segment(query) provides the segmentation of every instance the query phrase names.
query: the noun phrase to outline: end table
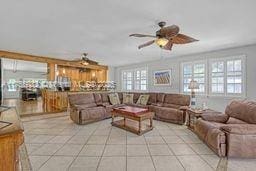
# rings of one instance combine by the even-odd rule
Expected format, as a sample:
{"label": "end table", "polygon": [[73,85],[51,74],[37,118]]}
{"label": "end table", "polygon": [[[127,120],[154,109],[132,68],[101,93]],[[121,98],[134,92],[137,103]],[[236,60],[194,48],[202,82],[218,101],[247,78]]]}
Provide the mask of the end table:
{"label": "end table", "polygon": [[203,110],[199,109],[197,109],[189,108],[187,111],[188,120],[187,125],[190,130],[194,131],[194,126],[198,118],[200,118],[203,112]]}

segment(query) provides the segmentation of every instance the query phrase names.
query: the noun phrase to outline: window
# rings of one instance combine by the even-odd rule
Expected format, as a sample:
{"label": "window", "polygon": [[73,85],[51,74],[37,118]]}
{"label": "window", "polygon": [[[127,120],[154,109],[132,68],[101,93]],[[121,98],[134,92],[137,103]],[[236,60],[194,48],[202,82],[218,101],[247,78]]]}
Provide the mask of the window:
{"label": "window", "polygon": [[212,63],[211,64],[211,78],[210,83],[211,81],[210,89],[212,93],[224,93],[224,61],[217,61]]}
{"label": "window", "polygon": [[16,91],[16,80],[14,79],[9,79],[7,83],[7,90],[10,91]]}
{"label": "window", "polygon": [[232,57],[228,58],[218,59],[211,60],[210,64],[211,66],[211,73],[210,78],[211,76],[210,83],[211,85],[210,94],[229,95],[241,96],[244,95],[245,90],[244,89],[244,75],[245,73],[243,65],[244,65],[244,58],[245,57],[242,56],[238,57]]}
{"label": "window", "polygon": [[146,69],[141,69],[143,70],[135,70],[135,80],[134,84],[135,82],[134,86],[135,84],[134,90],[140,90],[144,91],[147,90],[147,73]]}
{"label": "window", "polygon": [[125,71],[122,72],[122,89],[125,90],[129,90],[146,91],[147,89],[147,69],[145,68],[141,68],[143,69],[137,69],[133,70]]}
{"label": "window", "polygon": [[190,81],[193,80],[197,81],[199,85],[199,89],[197,90],[196,91],[203,94],[204,93],[206,92],[205,79],[206,81],[206,75],[205,70],[206,72],[206,66],[204,62],[197,62],[193,63],[185,63],[182,65],[183,71],[182,69],[183,77],[182,82],[183,88],[183,92],[188,92],[192,91],[188,88],[189,86]]}
{"label": "window", "polygon": [[133,88],[133,72],[131,71],[124,71],[122,74],[122,89],[125,90],[132,90]]}
{"label": "window", "polygon": [[181,84],[181,89],[183,93],[187,93],[191,91],[188,87],[190,82],[192,79],[198,82],[199,86],[199,90],[197,90],[198,94],[214,95],[227,96],[238,96],[240,97],[245,96],[245,66],[245,56],[233,56],[235,57],[218,58],[201,61],[190,62],[182,63],[181,66],[182,79]]}
{"label": "window", "polygon": [[242,60],[228,60],[227,63],[227,93],[230,94],[241,94],[242,92]]}

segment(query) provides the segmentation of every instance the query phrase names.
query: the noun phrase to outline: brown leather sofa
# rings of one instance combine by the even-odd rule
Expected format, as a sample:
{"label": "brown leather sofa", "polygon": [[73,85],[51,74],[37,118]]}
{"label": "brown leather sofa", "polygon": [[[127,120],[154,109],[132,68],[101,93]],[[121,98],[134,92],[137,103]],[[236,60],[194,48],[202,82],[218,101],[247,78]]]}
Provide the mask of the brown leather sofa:
{"label": "brown leather sofa", "polygon": [[[161,120],[163,121],[181,124],[185,123],[185,114],[186,116],[185,110],[183,110],[184,106],[188,107],[190,103],[190,96],[186,95],[176,94],[154,93],[131,93],[134,94],[133,99],[134,103],[130,104],[126,104],[124,105],[130,105],[138,107],[143,107],[148,108],[155,113],[155,119]],[[70,116],[73,121],[78,124],[84,124],[100,120],[111,117],[111,110],[115,107],[120,106],[124,104],[116,105],[112,105],[109,100],[108,93],[81,93],[77,94],[70,94],[68,95],[70,107]],[[140,94],[149,94],[149,99],[147,105],[140,105],[136,103],[139,98]],[[119,99],[122,104],[123,98],[123,93],[118,91]]]}
{"label": "brown leather sofa", "polygon": [[198,120],[195,125],[195,131],[199,138],[203,140],[214,152],[220,156],[252,158],[256,158],[256,102],[248,101],[233,101],[226,107],[225,114],[214,114],[210,113],[206,114],[202,114],[202,118]]}

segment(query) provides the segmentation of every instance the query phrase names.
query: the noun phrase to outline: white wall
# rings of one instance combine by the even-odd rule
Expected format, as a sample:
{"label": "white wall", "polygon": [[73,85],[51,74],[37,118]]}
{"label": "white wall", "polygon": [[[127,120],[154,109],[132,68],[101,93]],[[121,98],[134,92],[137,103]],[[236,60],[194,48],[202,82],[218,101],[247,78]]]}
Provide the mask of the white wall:
{"label": "white wall", "polygon": [[[148,91],[153,92],[179,93],[181,88],[180,84],[181,80],[180,75],[180,65],[182,62],[198,60],[213,58],[234,56],[235,55],[246,55],[246,71],[247,75],[246,80],[246,99],[256,100],[256,45],[251,45],[237,48],[228,49],[216,51],[204,53],[190,55],[186,56],[171,58],[148,62],[130,65],[118,67],[115,68],[115,73],[114,77],[117,84],[117,90],[120,91],[121,89],[121,71],[123,70],[142,67],[148,67]],[[231,97],[215,97],[197,96],[197,105],[201,106],[202,102],[206,102],[209,107],[216,110],[224,111],[225,107],[232,99]],[[172,86],[153,86],[153,72],[159,70],[164,70],[167,69],[172,69]]]}
{"label": "white wall", "polygon": [[[25,78],[43,79],[46,79],[46,74],[42,72],[28,71],[20,71],[14,72],[11,70],[3,70],[3,84],[4,84],[10,79],[16,79],[14,80],[19,81]],[[4,85],[3,94],[3,98],[19,98],[20,94],[20,92],[19,91],[11,92],[7,91],[6,85],[5,87]]]}
{"label": "white wall", "polygon": [[108,66],[107,79],[107,81],[115,81],[115,67],[111,66]]}

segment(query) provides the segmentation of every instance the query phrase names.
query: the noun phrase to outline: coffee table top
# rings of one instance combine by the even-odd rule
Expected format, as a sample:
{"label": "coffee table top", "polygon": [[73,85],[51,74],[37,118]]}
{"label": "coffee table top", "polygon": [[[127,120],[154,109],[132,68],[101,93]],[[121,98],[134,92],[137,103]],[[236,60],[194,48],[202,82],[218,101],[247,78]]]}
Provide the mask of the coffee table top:
{"label": "coffee table top", "polygon": [[120,113],[127,114],[138,115],[146,113],[149,111],[148,109],[136,107],[130,106],[123,106],[121,107],[113,108],[113,111]]}

